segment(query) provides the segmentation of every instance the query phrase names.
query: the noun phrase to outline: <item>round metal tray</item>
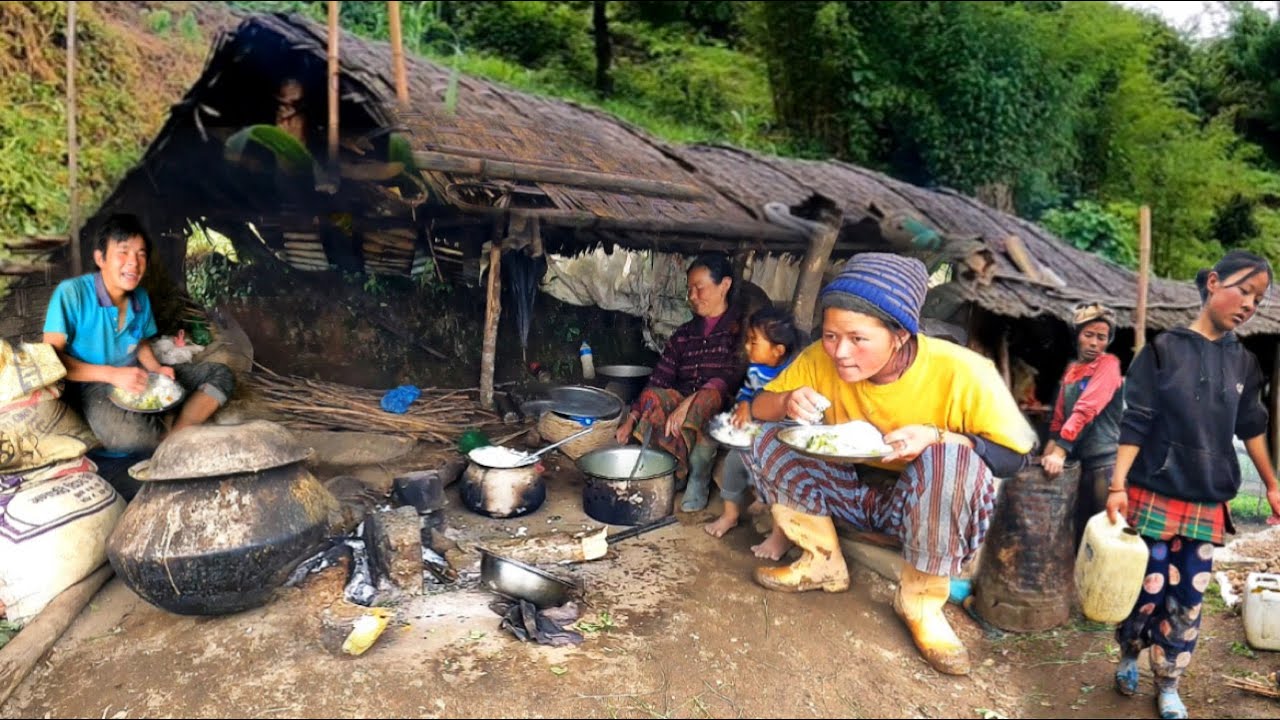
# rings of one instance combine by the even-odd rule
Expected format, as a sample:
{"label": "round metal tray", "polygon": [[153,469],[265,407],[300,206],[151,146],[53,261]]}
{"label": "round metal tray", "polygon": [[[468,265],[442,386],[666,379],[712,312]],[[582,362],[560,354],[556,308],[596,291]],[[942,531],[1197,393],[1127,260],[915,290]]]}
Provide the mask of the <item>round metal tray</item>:
{"label": "round metal tray", "polygon": [[[731,429],[730,424],[732,415],[729,413],[721,413],[713,418],[708,425],[708,433],[714,440],[727,447],[739,449],[749,449],[756,434],[752,434],[752,439],[743,444],[733,442],[726,431]],[[757,435],[759,431],[757,428]]]}
{"label": "round metal tray", "polygon": [[615,417],[622,411],[622,402],[616,395],[597,388],[582,386],[563,386],[549,389],[548,396],[551,401],[550,409],[560,415],[573,418],[607,419]]}
{"label": "round metal tray", "polygon": [[892,448],[886,448],[879,451],[853,455],[836,455],[813,452],[807,449],[807,442],[815,435],[830,431],[831,425],[796,425],[781,430],[778,434],[778,439],[799,453],[808,457],[828,462],[840,464],[853,464],[882,459],[892,453]]}

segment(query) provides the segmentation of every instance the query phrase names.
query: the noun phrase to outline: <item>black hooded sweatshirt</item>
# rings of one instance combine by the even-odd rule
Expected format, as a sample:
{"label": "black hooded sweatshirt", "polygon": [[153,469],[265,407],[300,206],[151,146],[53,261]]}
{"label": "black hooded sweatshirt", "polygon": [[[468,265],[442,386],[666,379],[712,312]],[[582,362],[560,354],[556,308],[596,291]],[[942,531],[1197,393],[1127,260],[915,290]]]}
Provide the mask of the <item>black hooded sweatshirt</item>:
{"label": "black hooded sweatshirt", "polygon": [[1239,489],[1241,478],[1232,436],[1247,440],[1265,433],[1269,416],[1261,398],[1262,376],[1256,357],[1246,350],[1232,331],[1214,342],[1186,327],[1161,333],[1137,355],[1126,378],[1124,394],[1125,406],[1118,443],[1139,446],[1139,452],[1127,479],[1132,484],[1174,499],[1206,503],[1230,501]]}

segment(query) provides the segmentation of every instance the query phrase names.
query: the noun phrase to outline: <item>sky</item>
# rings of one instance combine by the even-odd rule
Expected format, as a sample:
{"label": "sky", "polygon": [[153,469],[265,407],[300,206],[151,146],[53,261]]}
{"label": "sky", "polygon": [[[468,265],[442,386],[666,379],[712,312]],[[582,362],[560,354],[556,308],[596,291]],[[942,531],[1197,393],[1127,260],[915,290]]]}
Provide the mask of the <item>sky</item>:
{"label": "sky", "polygon": [[[1173,26],[1180,29],[1190,29],[1192,25],[1198,23],[1195,35],[1202,38],[1212,37],[1222,31],[1222,14],[1214,8],[1218,3],[1202,1],[1139,1],[1121,0],[1119,4],[1133,8],[1153,10],[1161,15]],[[1277,2],[1260,2],[1256,1],[1252,3],[1274,16],[1277,11]]]}

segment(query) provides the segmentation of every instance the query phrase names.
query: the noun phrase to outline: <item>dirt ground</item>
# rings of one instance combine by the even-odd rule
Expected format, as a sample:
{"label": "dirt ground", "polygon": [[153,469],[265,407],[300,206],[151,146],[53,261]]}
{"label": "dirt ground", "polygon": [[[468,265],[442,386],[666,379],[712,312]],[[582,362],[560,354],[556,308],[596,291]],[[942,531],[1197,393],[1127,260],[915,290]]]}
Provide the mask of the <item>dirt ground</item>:
{"label": "dirt ground", "polygon": [[[681,523],[614,545],[606,559],[556,570],[586,582],[584,620],[592,624],[581,647],[554,648],[522,643],[498,628],[499,617],[486,607],[493,598],[470,583],[401,604],[392,625],[365,655],[352,659],[338,650],[358,608],[340,600],[344,577],[332,572],[315,576],[301,588],[284,590],[266,607],[223,617],[179,617],[148,605],[113,578],[0,712],[0,717],[647,717],[1155,717],[1148,673],[1141,696],[1121,699],[1111,688],[1115,652],[1109,630],[1078,622],[1046,633],[990,638],[956,605],[946,611],[974,655],[974,673],[965,679],[938,675],[921,660],[888,604],[894,588],[887,580],[856,565],[849,593],[789,595],[764,591],[752,583],[749,546],[758,536],[744,525],[718,541],[701,531],[710,512],[680,516]],[[1221,676],[1268,672],[1280,666],[1280,658],[1268,653],[1245,657],[1241,619],[1218,606],[1209,606],[1197,656],[1186,677],[1184,695],[1193,716],[1262,718],[1280,715],[1280,704],[1222,686]],[[547,504],[524,518],[492,521],[463,509],[455,485],[449,492],[448,534],[461,542],[596,525],[581,510],[581,478],[561,457],[549,475]],[[394,472],[424,461],[416,452],[381,470]],[[350,469],[318,468],[319,477]]]}

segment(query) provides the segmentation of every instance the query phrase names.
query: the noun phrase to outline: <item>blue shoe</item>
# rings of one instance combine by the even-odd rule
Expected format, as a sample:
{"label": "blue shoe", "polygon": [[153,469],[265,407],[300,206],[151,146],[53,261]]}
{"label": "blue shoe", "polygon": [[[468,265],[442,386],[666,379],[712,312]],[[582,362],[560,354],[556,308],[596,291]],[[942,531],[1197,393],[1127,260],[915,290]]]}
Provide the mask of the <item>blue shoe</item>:
{"label": "blue shoe", "polygon": [[1188,710],[1179,696],[1176,688],[1170,689],[1160,689],[1157,695],[1157,706],[1160,718],[1165,719],[1183,719],[1189,717]]}
{"label": "blue shoe", "polygon": [[1133,696],[1138,692],[1139,676],[1137,658],[1122,657],[1118,668],[1115,674],[1116,691],[1125,696]]}

